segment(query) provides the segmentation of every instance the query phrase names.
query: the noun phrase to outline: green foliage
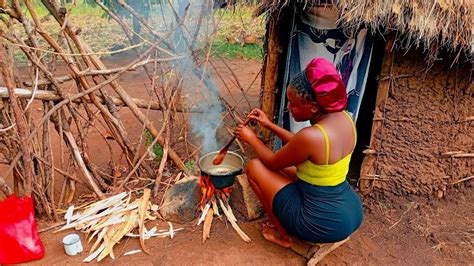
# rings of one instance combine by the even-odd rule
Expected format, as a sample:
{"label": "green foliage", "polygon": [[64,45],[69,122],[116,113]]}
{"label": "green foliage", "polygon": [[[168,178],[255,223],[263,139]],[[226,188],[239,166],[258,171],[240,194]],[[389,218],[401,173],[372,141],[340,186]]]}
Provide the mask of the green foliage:
{"label": "green foliage", "polygon": [[[217,35],[212,47],[214,53],[230,58],[249,59],[253,59],[258,60],[262,59],[262,45],[261,40],[265,31],[263,18],[253,18],[252,13],[256,6],[239,4],[234,7],[227,9],[218,10],[216,13],[216,19],[218,22],[218,27]],[[254,35],[257,39],[257,44],[247,44],[243,46],[239,43],[229,43],[227,39],[233,39],[242,42],[245,35]]]}
{"label": "green foliage", "polygon": [[[94,0],[76,0],[74,4],[72,0],[61,0],[61,5],[65,7],[70,13],[73,17],[78,16],[102,16],[104,12],[95,2]],[[40,0],[35,0],[37,1],[33,1],[36,11],[39,17],[43,18],[49,15],[49,13],[45,6],[41,2]],[[22,6],[25,13],[30,14],[26,10],[26,6]],[[94,4],[87,4],[88,1],[94,2]]]}
{"label": "green foliage", "polygon": [[[160,144],[155,144],[152,148],[151,150],[155,156],[156,159],[159,160],[162,158],[163,154],[163,150]],[[144,133],[146,140],[145,142],[147,146],[150,146],[153,142],[154,138],[152,134],[147,130],[145,130]]]}
{"label": "green foliage", "polygon": [[[153,5],[161,4],[162,0],[129,0],[125,2],[132,8],[138,12],[147,19],[149,17],[152,10]],[[129,17],[131,16],[129,12],[119,4],[117,0],[103,0],[102,3],[109,9],[114,11],[118,14],[123,17]],[[94,0],[84,0],[87,5],[92,6],[97,6],[96,1]]]}
{"label": "green foliage", "polygon": [[212,48],[215,53],[228,58],[251,59],[259,60],[262,59],[262,55],[263,51],[261,46],[256,44],[249,44],[242,47],[240,44],[232,44],[225,42],[216,42]]}
{"label": "green foliage", "polygon": [[193,160],[189,160],[184,163],[184,164],[187,170],[191,170],[194,169],[195,165],[195,161]]}

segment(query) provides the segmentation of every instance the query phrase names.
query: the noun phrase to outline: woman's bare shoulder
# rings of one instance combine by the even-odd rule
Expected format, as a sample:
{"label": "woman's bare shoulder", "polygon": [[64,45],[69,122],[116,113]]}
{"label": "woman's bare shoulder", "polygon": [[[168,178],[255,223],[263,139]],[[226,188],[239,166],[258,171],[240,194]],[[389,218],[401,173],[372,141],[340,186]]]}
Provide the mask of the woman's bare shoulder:
{"label": "woman's bare shoulder", "polygon": [[294,135],[293,139],[294,138],[298,139],[298,140],[310,143],[317,143],[320,141],[324,141],[322,132],[321,132],[319,128],[312,126],[310,126],[302,129]]}

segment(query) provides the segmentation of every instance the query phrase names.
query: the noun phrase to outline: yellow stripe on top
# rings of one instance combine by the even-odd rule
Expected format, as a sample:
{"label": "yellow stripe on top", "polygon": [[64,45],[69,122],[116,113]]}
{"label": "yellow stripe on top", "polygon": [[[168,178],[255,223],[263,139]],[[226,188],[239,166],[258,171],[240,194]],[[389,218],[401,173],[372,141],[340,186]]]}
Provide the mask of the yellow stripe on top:
{"label": "yellow stripe on top", "polygon": [[[298,178],[308,183],[319,186],[335,186],[340,184],[345,181],[349,168],[350,159],[351,159],[352,152],[350,153],[340,160],[332,164],[329,164],[330,147],[329,140],[326,130],[319,124],[313,125],[317,127],[321,130],[325,140],[326,160],[324,165],[319,165],[315,164],[309,160],[306,161],[297,166],[297,170],[296,174]],[[356,143],[356,130],[355,126],[351,117],[348,113],[344,112],[351,122],[354,132],[354,148]]]}
{"label": "yellow stripe on top", "polygon": [[353,129],[354,137],[354,144],[353,148],[354,150],[356,145],[357,139],[357,133],[354,121],[353,120],[351,115],[346,111],[342,112],[347,116],[351,123]]}
{"label": "yellow stripe on top", "polygon": [[326,130],[321,125],[317,124],[313,125],[317,127],[321,130],[321,131],[323,135],[325,142],[326,155],[325,156],[325,164],[327,165],[329,162],[329,158],[330,148],[329,139]]}

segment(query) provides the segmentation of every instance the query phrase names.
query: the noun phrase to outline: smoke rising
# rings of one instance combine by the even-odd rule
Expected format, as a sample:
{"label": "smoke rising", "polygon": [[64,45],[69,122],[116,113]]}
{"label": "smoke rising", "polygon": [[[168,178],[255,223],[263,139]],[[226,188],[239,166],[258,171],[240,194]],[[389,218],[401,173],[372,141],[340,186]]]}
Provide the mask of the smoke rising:
{"label": "smoke rising", "polygon": [[174,10],[170,10],[174,15],[174,23],[177,28],[173,37],[175,53],[187,55],[183,59],[175,62],[174,66],[179,76],[184,78],[183,91],[190,97],[187,97],[187,105],[193,108],[207,111],[204,113],[192,113],[190,123],[192,133],[201,140],[201,153],[205,153],[217,150],[219,147],[216,136],[217,130],[221,125],[221,114],[224,108],[219,98],[219,91],[210,76],[206,65],[197,65],[195,62],[194,53],[202,49],[213,32],[214,27],[212,14],[213,0],[175,0]]}

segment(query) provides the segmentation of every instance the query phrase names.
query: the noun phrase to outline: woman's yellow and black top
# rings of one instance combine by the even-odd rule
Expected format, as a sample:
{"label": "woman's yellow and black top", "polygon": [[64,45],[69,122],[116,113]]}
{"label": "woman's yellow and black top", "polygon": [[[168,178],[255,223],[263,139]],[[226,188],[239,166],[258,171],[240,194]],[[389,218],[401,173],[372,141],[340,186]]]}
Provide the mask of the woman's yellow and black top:
{"label": "woman's yellow and black top", "polygon": [[[319,128],[324,136],[326,154],[325,152],[326,163],[323,165],[319,165],[314,163],[309,160],[297,165],[297,170],[296,174],[298,178],[310,184],[320,186],[336,186],[340,184],[345,181],[349,168],[350,159],[351,159],[352,152],[340,160],[332,164],[329,164],[330,152],[330,144],[328,136],[326,130],[320,124],[315,124],[314,126]],[[351,122],[353,128],[355,140],[354,139],[354,150],[357,138],[355,125],[351,117],[347,112],[343,112],[348,118]]]}

